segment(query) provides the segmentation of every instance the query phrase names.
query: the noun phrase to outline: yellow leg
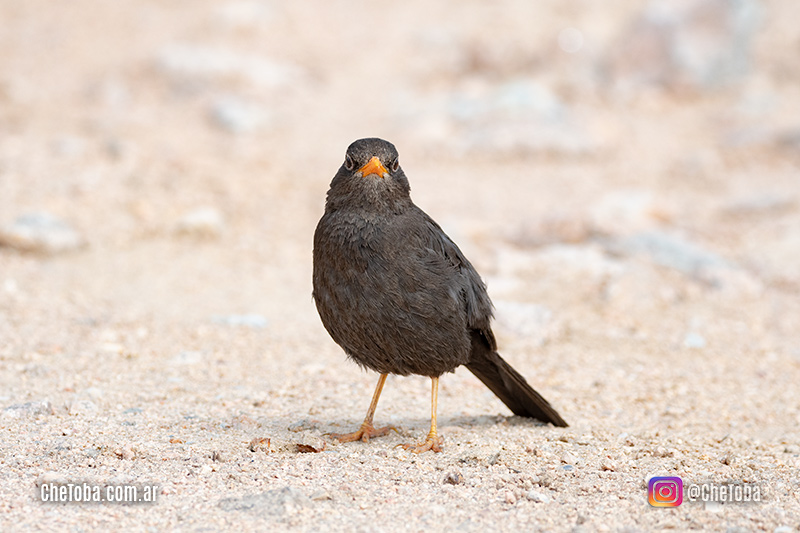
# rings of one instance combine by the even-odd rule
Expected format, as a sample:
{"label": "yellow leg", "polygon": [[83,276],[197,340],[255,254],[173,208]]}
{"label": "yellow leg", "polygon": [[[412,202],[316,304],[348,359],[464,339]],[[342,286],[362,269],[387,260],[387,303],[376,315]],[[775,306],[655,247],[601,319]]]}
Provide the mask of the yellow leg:
{"label": "yellow leg", "polygon": [[382,390],[388,374],[381,374],[378,381],[367,415],[359,430],[352,433],[342,434],[330,434],[331,437],[341,442],[350,442],[358,440],[365,442],[369,441],[369,438],[382,436],[387,434],[392,430],[397,430],[392,426],[388,426],[376,429],[373,425],[373,418]]}
{"label": "yellow leg", "polygon": [[432,377],[431,404],[431,423],[430,430],[424,442],[416,445],[412,444],[406,444],[402,446],[406,449],[410,449],[414,453],[421,453],[430,450],[434,452],[441,452],[441,447],[443,444],[443,438],[437,434],[437,423],[436,419],[437,415],[438,391],[438,377]]}

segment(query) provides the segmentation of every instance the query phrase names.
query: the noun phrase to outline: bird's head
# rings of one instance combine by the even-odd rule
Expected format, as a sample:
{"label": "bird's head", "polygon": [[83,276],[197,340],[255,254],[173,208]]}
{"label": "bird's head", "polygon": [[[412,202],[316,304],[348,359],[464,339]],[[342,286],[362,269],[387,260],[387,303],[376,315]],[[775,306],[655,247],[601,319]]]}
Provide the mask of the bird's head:
{"label": "bird's head", "polygon": [[333,180],[328,195],[328,207],[340,208],[345,206],[362,209],[374,208],[395,210],[401,206],[410,203],[410,187],[398,159],[398,153],[393,143],[377,138],[365,138],[353,142],[347,149],[344,161]]}

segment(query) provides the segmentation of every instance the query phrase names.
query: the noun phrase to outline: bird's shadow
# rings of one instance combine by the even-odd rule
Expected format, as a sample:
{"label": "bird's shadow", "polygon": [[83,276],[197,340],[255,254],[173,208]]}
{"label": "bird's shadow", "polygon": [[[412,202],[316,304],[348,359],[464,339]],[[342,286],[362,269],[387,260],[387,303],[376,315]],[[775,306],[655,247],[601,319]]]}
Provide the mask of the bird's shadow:
{"label": "bird's shadow", "polygon": [[[458,416],[438,416],[437,425],[439,429],[449,427],[458,427],[463,429],[476,428],[483,428],[500,425],[527,427],[543,427],[548,424],[534,419],[513,415],[462,415]],[[420,417],[385,420],[376,417],[374,423],[376,428],[388,425],[394,425],[400,434],[429,428],[430,419]],[[318,428],[327,434],[345,431],[355,431],[361,424],[360,420],[351,419],[345,420],[337,419],[323,421]]]}

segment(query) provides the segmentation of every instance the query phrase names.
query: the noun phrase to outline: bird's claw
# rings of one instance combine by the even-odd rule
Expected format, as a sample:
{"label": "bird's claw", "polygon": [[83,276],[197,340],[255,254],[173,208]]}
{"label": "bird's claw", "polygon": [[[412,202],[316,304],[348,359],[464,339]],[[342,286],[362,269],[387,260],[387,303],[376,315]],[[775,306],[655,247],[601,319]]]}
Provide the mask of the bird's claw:
{"label": "bird's claw", "polygon": [[380,428],[376,428],[371,424],[364,423],[356,432],[342,434],[334,433],[329,434],[330,437],[337,440],[342,443],[360,440],[363,442],[368,442],[370,438],[384,436],[393,430],[397,432],[397,428],[393,426],[387,426]]}
{"label": "bird's claw", "polygon": [[405,444],[401,446],[406,450],[410,450],[412,453],[419,454],[429,450],[437,453],[441,452],[444,440],[443,437],[433,434],[434,435],[429,434],[424,442],[417,444]]}

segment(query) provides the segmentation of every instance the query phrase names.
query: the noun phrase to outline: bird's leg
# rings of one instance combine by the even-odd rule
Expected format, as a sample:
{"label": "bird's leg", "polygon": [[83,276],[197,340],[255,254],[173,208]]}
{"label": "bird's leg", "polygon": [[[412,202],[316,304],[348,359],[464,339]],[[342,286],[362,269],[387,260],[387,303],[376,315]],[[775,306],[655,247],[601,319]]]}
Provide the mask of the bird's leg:
{"label": "bird's leg", "polygon": [[330,434],[331,437],[341,442],[350,442],[358,440],[366,442],[373,437],[377,437],[386,435],[392,430],[396,430],[395,426],[388,426],[376,429],[373,425],[373,418],[380,395],[388,374],[381,374],[378,381],[367,415],[359,430],[352,433],[342,434]]}
{"label": "bird's leg", "polygon": [[406,449],[410,449],[414,453],[421,453],[430,450],[434,452],[441,452],[441,447],[443,444],[443,438],[437,434],[437,423],[436,419],[438,396],[438,377],[432,377],[431,404],[431,423],[430,430],[424,442],[419,444],[406,444],[402,446]]}

